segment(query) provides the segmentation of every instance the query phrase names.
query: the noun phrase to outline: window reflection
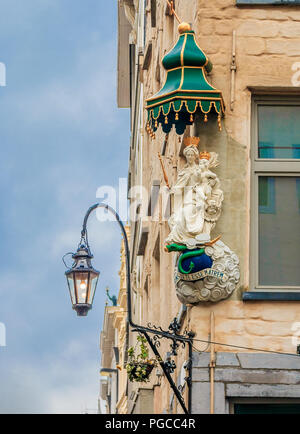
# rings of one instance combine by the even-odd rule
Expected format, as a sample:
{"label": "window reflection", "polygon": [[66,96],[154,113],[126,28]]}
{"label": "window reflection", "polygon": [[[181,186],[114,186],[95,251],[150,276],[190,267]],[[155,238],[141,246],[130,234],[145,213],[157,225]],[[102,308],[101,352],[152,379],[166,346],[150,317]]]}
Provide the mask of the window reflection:
{"label": "window reflection", "polygon": [[283,105],[281,106],[260,105],[258,107],[258,154],[259,158],[274,159],[300,159],[300,125],[299,121],[300,117],[300,106],[292,105],[294,106]]}
{"label": "window reflection", "polygon": [[266,286],[300,286],[300,268],[299,264],[300,250],[300,177],[284,176],[269,177],[265,176],[259,176],[259,215],[258,219],[259,235],[259,284]]}

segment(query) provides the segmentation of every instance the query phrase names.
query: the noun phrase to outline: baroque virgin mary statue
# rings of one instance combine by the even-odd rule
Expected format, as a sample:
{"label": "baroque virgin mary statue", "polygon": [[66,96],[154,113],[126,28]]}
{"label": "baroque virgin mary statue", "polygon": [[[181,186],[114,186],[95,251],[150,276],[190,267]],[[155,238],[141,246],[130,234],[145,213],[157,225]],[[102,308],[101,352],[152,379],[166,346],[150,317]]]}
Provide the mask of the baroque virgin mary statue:
{"label": "baroque virgin mary statue", "polygon": [[171,252],[177,252],[174,279],[177,296],[182,303],[216,302],[229,297],[237,287],[240,277],[239,260],[236,254],[220,240],[220,236],[211,241],[211,232],[220,216],[224,194],[220,188],[220,180],[210,169],[218,166],[218,155],[213,152],[199,152],[197,147],[199,143],[199,138],[191,137],[184,141],[185,147],[183,154],[186,160],[185,166],[179,173],[176,181],[172,189],[174,211],[169,220],[170,233],[166,241],[166,251]]}
{"label": "baroque virgin mary statue", "polygon": [[219,217],[221,213],[221,207],[223,199],[223,193],[220,189],[220,182],[217,176],[209,169],[218,165],[217,157],[216,153],[199,152],[197,147],[199,139],[192,137],[185,140],[185,148],[183,153],[186,160],[186,164],[179,174],[176,182],[170,191],[173,196],[174,211],[169,220],[169,224],[171,232],[166,240],[167,245],[174,243],[184,245],[190,250],[206,242],[210,241],[210,233]]}

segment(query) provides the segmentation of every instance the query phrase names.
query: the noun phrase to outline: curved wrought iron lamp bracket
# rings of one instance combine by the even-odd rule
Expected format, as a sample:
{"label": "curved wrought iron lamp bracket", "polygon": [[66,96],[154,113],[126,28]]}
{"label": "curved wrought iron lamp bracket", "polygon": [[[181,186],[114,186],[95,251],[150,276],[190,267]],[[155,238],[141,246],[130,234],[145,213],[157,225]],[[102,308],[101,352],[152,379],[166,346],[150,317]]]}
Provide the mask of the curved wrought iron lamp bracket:
{"label": "curved wrought iron lamp bracket", "polygon": [[[132,329],[132,331],[142,333],[145,337],[157,359],[167,379],[185,414],[190,414],[191,410],[192,368],[192,348],[194,333],[185,331],[183,335],[179,334],[181,327],[176,317],[169,326],[169,331],[165,331],[159,326],[154,326],[149,323],[147,327],[135,324],[132,319],[130,267],[130,256],[128,238],[125,228],[119,216],[115,210],[107,204],[97,203],[89,208],[84,218],[81,234],[82,239],[86,242],[87,247],[89,248],[87,232],[87,225],[88,219],[91,213],[98,208],[103,208],[112,213],[120,226],[124,242],[126,263],[127,302],[128,314],[127,320]],[[184,348],[188,343],[189,351],[189,359],[186,368],[188,372],[186,379],[188,387],[188,405],[186,405],[182,395],[182,387],[177,387],[171,375],[176,370],[176,363],[172,360],[163,361],[157,349],[160,345],[160,341],[163,337],[172,341],[171,345],[171,355],[177,355],[177,349],[181,343]],[[148,335],[153,334],[153,339]]]}

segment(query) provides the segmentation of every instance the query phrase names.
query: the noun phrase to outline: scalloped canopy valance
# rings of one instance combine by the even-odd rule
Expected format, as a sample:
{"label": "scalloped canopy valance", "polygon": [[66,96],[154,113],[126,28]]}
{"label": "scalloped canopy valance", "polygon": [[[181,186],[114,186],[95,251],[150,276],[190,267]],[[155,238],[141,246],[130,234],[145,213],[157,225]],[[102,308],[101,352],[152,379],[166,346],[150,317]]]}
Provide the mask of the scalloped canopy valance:
{"label": "scalloped canopy valance", "polygon": [[192,125],[194,121],[196,112],[202,114],[204,123],[208,121],[209,116],[214,116],[218,118],[219,127],[221,130],[221,118],[224,114],[225,110],[225,106],[221,92],[208,83],[205,70],[210,60],[196,43],[194,31],[190,30],[184,30],[180,35],[175,47],[168,53],[164,57],[162,63],[167,72],[166,82],[160,91],[152,97],[146,100],[146,108],[148,112],[148,116],[147,129],[152,136],[160,124],[165,133],[169,133],[173,125],[175,125],[176,133],[183,134],[187,125]]}

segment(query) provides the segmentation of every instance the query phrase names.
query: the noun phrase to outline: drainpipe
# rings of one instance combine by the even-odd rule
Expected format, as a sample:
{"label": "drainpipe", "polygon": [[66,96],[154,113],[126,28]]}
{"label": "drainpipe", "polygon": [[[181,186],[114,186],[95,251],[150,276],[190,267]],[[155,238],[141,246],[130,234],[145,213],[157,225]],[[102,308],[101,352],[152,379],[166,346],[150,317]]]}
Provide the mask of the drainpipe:
{"label": "drainpipe", "polygon": [[234,107],[235,97],[235,79],[237,67],[236,60],[236,32],[234,29],[232,37],[232,53],[231,72],[231,90],[230,107],[233,112]]}
{"label": "drainpipe", "polygon": [[[214,414],[215,408],[215,403],[214,394],[215,390],[214,385],[214,378],[216,362],[215,348],[215,344],[211,342],[210,353],[210,405],[210,414]],[[215,341],[215,329],[214,314],[215,313],[211,312],[210,319],[210,341],[213,342]]]}
{"label": "drainpipe", "polygon": [[139,396],[140,389],[137,389],[135,392],[135,394],[133,400],[133,405],[131,410],[131,414],[133,414],[134,409],[136,405],[136,402]]}

